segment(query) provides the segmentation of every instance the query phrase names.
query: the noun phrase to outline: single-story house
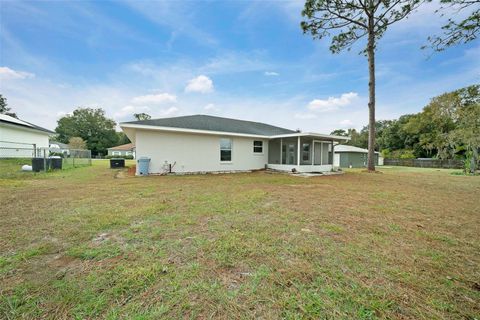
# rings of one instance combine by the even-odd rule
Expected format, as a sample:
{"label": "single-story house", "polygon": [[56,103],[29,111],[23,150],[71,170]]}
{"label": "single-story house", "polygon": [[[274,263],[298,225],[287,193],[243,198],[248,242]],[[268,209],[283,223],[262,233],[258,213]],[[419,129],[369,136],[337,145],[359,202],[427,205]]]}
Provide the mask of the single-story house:
{"label": "single-story house", "polygon": [[349,141],[348,137],[316,133],[306,133],[287,129],[263,123],[203,115],[193,115],[177,117],[145,120],[121,123],[120,126],[131,141],[135,144],[137,159],[144,157],[150,158],[149,172],[155,174],[171,172],[179,173],[248,171],[267,168],[283,171],[312,172],[324,172],[333,170],[333,150],[334,144]]}
{"label": "single-story house", "polygon": [[60,153],[67,156],[70,155],[70,147],[68,144],[62,143],[58,141],[50,140],[49,144],[50,150],[50,152],[59,153]]}
{"label": "single-story house", "polygon": [[127,143],[129,144],[125,144],[109,148],[108,149],[108,156],[131,156],[135,157],[135,145],[132,143]]}
{"label": "single-story house", "polygon": [[0,114],[0,157],[29,157],[36,156],[40,148],[49,148],[49,136],[55,133],[54,132],[36,125],[4,114]]}
{"label": "single-story house", "polygon": [[[361,168],[367,166],[368,151],[369,150],[353,146],[345,145],[336,145],[334,148],[334,166],[342,168]],[[383,165],[383,158],[379,157],[379,152],[375,152],[375,165],[379,165]],[[379,164],[379,159],[381,163]]]}

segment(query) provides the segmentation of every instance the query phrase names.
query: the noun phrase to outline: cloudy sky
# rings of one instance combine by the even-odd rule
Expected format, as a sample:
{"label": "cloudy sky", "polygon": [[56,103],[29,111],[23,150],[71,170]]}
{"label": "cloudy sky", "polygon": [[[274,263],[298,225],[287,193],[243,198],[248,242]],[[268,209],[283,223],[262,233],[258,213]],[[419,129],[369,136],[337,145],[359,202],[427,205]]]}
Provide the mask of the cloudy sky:
{"label": "cloudy sky", "polygon": [[[20,118],[51,129],[55,128],[57,119],[80,106],[103,107],[109,116],[119,122],[133,119],[133,113],[146,112],[155,117],[163,117],[202,113],[270,123],[288,128],[327,133],[336,128],[361,127],[367,123],[367,65],[365,57],[358,54],[360,48],[333,56],[328,50],[329,41],[314,41],[300,30],[302,1],[170,1],[166,2],[126,1],[86,1],[26,2],[1,0],[0,8],[0,91]],[[445,19],[435,14],[435,4],[428,4],[408,19],[392,27],[379,44],[377,58],[377,119],[391,119],[403,114],[418,112],[435,95],[467,85],[480,82],[480,45],[478,41],[435,54],[421,48],[429,35],[437,33]]]}

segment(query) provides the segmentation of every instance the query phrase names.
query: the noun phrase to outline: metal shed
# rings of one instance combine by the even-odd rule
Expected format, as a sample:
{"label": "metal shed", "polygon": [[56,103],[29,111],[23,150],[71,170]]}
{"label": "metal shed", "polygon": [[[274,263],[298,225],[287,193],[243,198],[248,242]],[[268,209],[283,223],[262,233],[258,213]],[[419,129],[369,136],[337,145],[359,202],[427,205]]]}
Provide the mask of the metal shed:
{"label": "metal shed", "polygon": [[[346,145],[336,145],[334,148],[334,166],[344,168],[361,168],[367,166],[368,150],[362,148]],[[379,165],[379,153],[375,151],[375,165]]]}

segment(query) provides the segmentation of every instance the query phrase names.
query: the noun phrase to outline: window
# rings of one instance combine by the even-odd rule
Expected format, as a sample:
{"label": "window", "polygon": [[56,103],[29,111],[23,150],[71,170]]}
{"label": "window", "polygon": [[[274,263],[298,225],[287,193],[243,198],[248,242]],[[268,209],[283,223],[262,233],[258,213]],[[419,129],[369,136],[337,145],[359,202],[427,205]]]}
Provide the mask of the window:
{"label": "window", "polygon": [[263,141],[253,141],[253,152],[256,153],[263,153]]}
{"label": "window", "polygon": [[132,151],[126,151],[126,155],[129,156],[133,154]]}
{"label": "window", "polygon": [[121,152],[119,151],[112,151],[112,155],[115,156],[121,155]]}
{"label": "window", "polygon": [[225,162],[233,161],[232,160],[232,139],[225,138],[221,138],[223,139],[220,139],[220,161]]}
{"label": "window", "polygon": [[304,143],[302,146],[302,160],[305,161],[309,161],[310,157],[310,144],[308,143]]}

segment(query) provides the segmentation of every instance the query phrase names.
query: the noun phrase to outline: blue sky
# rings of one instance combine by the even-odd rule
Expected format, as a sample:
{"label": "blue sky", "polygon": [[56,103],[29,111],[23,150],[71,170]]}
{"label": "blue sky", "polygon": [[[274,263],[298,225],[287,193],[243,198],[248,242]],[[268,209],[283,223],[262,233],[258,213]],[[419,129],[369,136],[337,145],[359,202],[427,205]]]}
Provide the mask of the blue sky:
{"label": "blue sky", "polygon": [[[336,128],[360,128],[367,123],[367,65],[365,57],[358,54],[360,45],[350,52],[333,55],[328,51],[329,40],[315,41],[300,30],[302,1],[170,1],[166,2],[128,1],[95,1],[27,2],[1,0],[0,8],[0,91],[20,118],[54,130],[58,118],[81,106],[105,108],[108,116],[118,121],[132,120],[133,112],[146,112],[155,117],[161,117],[202,113],[265,122],[294,129],[327,133]],[[435,3],[421,8],[408,19],[391,27],[379,44],[377,55],[377,119],[392,119],[406,113],[418,112],[435,95],[480,81],[480,46],[478,41],[452,48],[444,52],[433,54],[420,48],[426,41],[428,35],[438,33],[445,19],[435,14]]]}

